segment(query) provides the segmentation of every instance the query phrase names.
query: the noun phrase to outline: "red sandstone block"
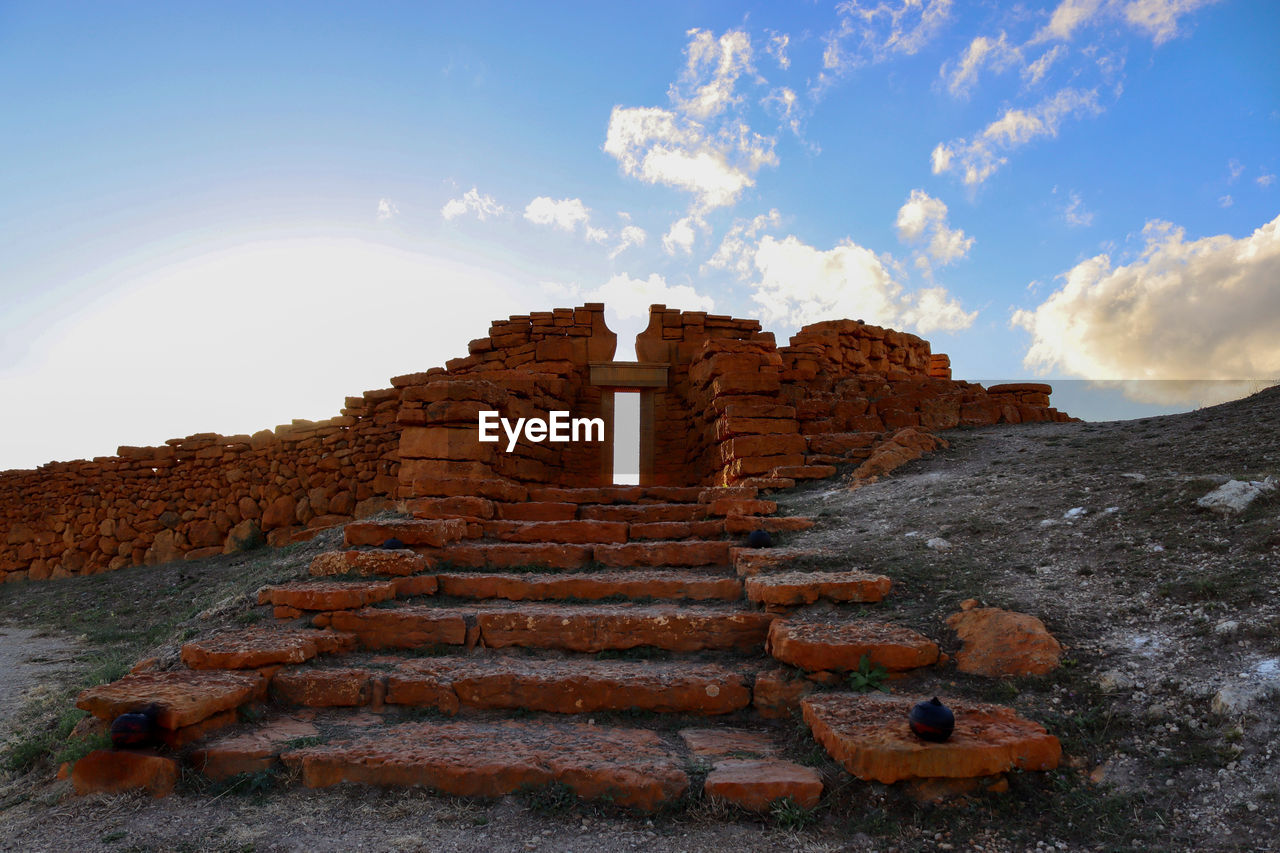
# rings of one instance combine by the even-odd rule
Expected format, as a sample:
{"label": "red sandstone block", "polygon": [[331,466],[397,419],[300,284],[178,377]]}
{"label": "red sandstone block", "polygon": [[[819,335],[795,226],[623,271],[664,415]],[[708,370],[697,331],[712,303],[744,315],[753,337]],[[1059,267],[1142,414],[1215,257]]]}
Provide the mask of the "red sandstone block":
{"label": "red sandstone block", "polygon": [[800,465],[798,466],[781,466],[776,468],[771,472],[772,476],[794,480],[811,479],[822,479],[836,475],[836,468],[832,465]]}
{"label": "red sandstone block", "polygon": [[749,372],[736,374],[727,374],[716,377],[712,382],[710,390],[713,397],[749,394],[765,394],[778,391],[780,384],[778,373]]}
{"label": "red sandstone block", "polygon": [[272,678],[271,691],[280,701],[311,707],[350,707],[368,704],[371,693],[371,675],[369,671],[356,668],[285,667]]}
{"label": "red sandstone block", "polygon": [[496,505],[497,517],[505,520],[522,521],[555,521],[572,520],[576,517],[578,509],[578,503],[560,502],[531,501],[523,503],[500,503]]}
{"label": "red sandstone block", "polygon": [[391,538],[396,538],[407,545],[437,547],[461,540],[466,534],[466,523],[459,519],[418,520],[395,520],[379,522],[370,521],[354,522],[344,528],[345,543],[350,546],[379,545]]}
{"label": "red sandstone block", "polygon": [[496,533],[496,538],[506,542],[579,544],[594,543],[622,543],[627,541],[627,524],[623,522],[584,520],[567,521],[515,522],[515,528],[508,531]]}
{"label": "red sandstone block", "polygon": [[408,511],[416,518],[423,519],[450,518],[489,519],[494,517],[495,507],[493,502],[484,498],[468,496],[420,498],[407,502]]}
{"label": "red sandstone block", "polygon": [[710,515],[723,516],[768,515],[777,511],[777,503],[773,501],[755,499],[753,500],[734,498],[719,498],[709,504],[707,510]]}
{"label": "red sandstone block", "polygon": [[717,762],[704,782],[704,793],[711,798],[725,801],[751,811],[766,812],[778,801],[789,800],[801,809],[812,809],[818,804],[823,788],[821,777],[816,770],[791,762],[774,759],[725,759]]}
{"label": "red sandstone block", "polygon": [[723,417],[716,421],[716,441],[723,441],[736,436],[745,435],[787,434],[797,433],[799,428],[796,419],[778,418],[757,418]]}
{"label": "red sandstone block", "polygon": [[399,449],[400,458],[491,461],[498,457],[497,443],[480,443],[478,429],[474,427],[455,427],[433,426],[420,427],[406,426],[401,434]]}
{"label": "red sandstone block", "polygon": [[783,455],[743,458],[735,459],[725,469],[731,478],[737,479],[767,474],[771,476],[774,470],[781,467],[802,465],[805,457],[801,454],[787,454]]}
{"label": "red sandstone block", "polygon": [[725,518],[725,533],[732,535],[748,534],[753,530],[760,529],[771,533],[784,532],[794,532],[808,529],[814,526],[815,522],[811,518],[795,516],[782,517],[738,516],[730,516]]}
{"label": "red sandstone block", "polygon": [[95,750],[75,763],[72,773],[72,782],[77,796],[92,793],[118,793],[138,789],[145,789],[155,797],[163,797],[171,793],[178,779],[179,771],[177,762],[172,759],[149,753],[119,750]]}
{"label": "red sandstone block", "polygon": [[594,558],[604,565],[614,567],[641,566],[697,566],[728,565],[730,542],[676,541],[672,542],[648,542],[617,545],[594,545]]}
{"label": "red sandstone block", "polygon": [[701,539],[719,538],[725,531],[725,524],[721,519],[689,522],[664,522],[634,523],[629,525],[628,536],[629,540],[664,540],[696,538]]}
{"label": "red sandstone block", "polygon": [[652,503],[653,504],[584,505],[580,510],[581,518],[606,521],[637,523],[668,522],[687,522],[702,519],[706,514],[705,507],[696,504],[676,503],[678,504]]}
{"label": "red sandstone block", "polygon": [[452,565],[477,568],[488,566],[499,568],[528,567],[544,567],[558,569],[580,568],[591,561],[594,548],[623,546],[604,546],[540,543],[481,543],[451,545],[434,552],[438,559]]}
{"label": "red sandstone block", "polygon": [[781,434],[740,436],[729,439],[720,444],[719,449],[722,462],[745,457],[768,456],[804,453],[808,447],[804,435],[796,434]]}

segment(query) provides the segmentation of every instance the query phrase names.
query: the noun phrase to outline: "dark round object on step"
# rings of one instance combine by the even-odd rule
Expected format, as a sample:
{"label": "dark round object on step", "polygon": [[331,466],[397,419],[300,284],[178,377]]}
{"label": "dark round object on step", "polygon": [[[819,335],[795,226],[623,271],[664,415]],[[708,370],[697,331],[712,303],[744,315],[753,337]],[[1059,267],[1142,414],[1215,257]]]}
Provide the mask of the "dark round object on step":
{"label": "dark round object on step", "polygon": [[747,538],[747,546],[753,548],[767,548],[772,547],[772,538],[768,531],[761,529],[757,529],[750,532]]}
{"label": "dark round object on step", "polygon": [[404,542],[395,537],[390,537],[382,543],[381,548],[386,549],[403,549],[408,547]]}
{"label": "dark round object on step", "polygon": [[143,748],[155,745],[158,741],[159,726],[157,720],[161,707],[156,703],[152,703],[139,710],[125,713],[117,717],[110,726],[110,735],[113,749],[124,749]]}
{"label": "dark round object on step", "polygon": [[939,743],[947,740],[952,734],[955,724],[954,713],[936,697],[930,700],[917,703],[909,713],[909,726],[915,735],[926,741]]}

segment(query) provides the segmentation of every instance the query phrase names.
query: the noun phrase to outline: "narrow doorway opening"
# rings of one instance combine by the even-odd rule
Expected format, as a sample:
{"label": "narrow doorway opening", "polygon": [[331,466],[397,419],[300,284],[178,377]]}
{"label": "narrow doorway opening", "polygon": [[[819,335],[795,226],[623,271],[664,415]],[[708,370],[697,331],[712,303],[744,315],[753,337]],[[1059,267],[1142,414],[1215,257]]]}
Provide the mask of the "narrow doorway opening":
{"label": "narrow doorway opening", "polygon": [[613,483],[620,485],[636,485],[640,483],[640,393],[620,389],[615,392],[613,435]]}

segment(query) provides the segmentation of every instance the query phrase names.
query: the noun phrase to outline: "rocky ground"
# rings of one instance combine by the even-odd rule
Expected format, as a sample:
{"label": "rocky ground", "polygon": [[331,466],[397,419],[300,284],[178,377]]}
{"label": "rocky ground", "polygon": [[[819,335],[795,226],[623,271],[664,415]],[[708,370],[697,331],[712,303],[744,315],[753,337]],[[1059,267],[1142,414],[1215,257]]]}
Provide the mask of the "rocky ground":
{"label": "rocky ground", "polygon": [[[573,801],[554,791],[488,802],[437,797],[418,791],[285,788],[268,776],[217,788],[186,778],[172,797],[71,797],[67,783],[52,780],[59,761],[84,748],[64,736],[78,718],[70,699],[83,684],[114,677],[133,660],[224,622],[253,619],[252,590],[283,577],[332,541],[263,553],[0,589],[7,708],[18,702],[0,781],[0,849],[11,850],[906,850],[1280,850],[1280,491],[1269,492],[1238,514],[1212,512],[1196,502],[1228,480],[1258,481],[1280,474],[1280,388],[1241,401],[1184,415],[1125,422],[1005,426],[945,433],[951,446],[854,491],[833,478],[781,496],[784,512],[818,518],[819,525],[783,544],[815,551],[814,566],[871,569],[894,578],[894,593],[876,611],[937,639],[954,655],[959,644],[942,622],[966,598],[1039,616],[1067,648],[1062,668],[1047,677],[993,680],[942,669],[927,678],[889,684],[894,692],[963,697],[1008,703],[1061,737],[1067,760],[1058,772],[1013,775],[1009,791],[935,805],[919,803],[897,789],[853,781],[812,747],[794,723],[781,724],[797,757],[820,768],[829,788],[817,811],[756,818],[700,803],[647,818]],[[682,721],[632,720],[669,727]]]}

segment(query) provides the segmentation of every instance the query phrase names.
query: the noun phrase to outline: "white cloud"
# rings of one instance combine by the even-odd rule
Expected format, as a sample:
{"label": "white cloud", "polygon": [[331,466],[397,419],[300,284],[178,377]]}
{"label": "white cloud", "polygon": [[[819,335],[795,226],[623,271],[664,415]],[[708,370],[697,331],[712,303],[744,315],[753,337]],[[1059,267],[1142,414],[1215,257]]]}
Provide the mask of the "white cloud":
{"label": "white cloud", "polygon": [[935,287],[906,294],[890,270],[891,259],[882,259],[867,249],[846,240],[826,252],[805,244],[792,235],[780,240],[765,235],[757,247],[753,261],[761,279],[753,284],[753,300],[760,305],[764,321],[797,326],[820,320],[838,318],[863,319],[867,322],[926,333],[939,329],[954,330],[969,327],[977,313],[966,313],[943,288]]}
{"label": "white cloud", "polygon": [[735,203],[745,189],[754,185],[754,175],[763,167],[776,165],[775,139],[753,131],[742,116],[744,97],[736,91],[739,81],[747,74],[754,85],[766,82],[754,75],[750,37],[745,32],[731,31],[716,39],[707,30],[690,30],[686,66],[678,82],[667,91],[674,108],[615,106],[611,114],[603,150],[617,160],[624,174],[649,183],[668,186],[692,195],[690,215],[700,216],[710,210]]}
{"label": "white cloud", "polygon": [[655,273],[644,279],[634,279],[624,274],[615,275],[603,285],[586,293],[590,300],[605,302],[608,308],[621,317],[647,317],[650,305],[658,303],[688,311],[714,311],[714,300],[709,296],[700,294],[692,287],[685,285],[669,285],[662,276]]}
{"label": "white cloud", "polygon": [[1157,46],[1176,36],[1178,32],[1178,18],[1218,0],[1133,0],[1124,6],[1124,17],[1131,25],[1149,34]]}
{"label": "white cloud", "polygon": [[1245,170],[1244,166],[1239,160],[1232,158],[1228,164],[1229,176],[1228,183],[1233,183],[1242,175]]}
{"label": "white cloud", "polygon": [[1063,45],[1055,45],[1052,49],[1048,50],[1037,59],[1024,67],[1021,73],[1026,84],[1029,88],[1038,85],[1047,73],[1051,66],[1068,53],[1067,48]]}
{"label": "white cloud", "polygon": [[1265,173],[1256,178],[1257,185],[1264,188],[1270,187],[1276,181],[1276,175],[1271,173]]}
{"label": "white cloud", "polygon": [[935,147],[931,157],[933,174],[941,174],[958,166],[962,171],[964,184],[979,185],[1008,161],[1002,154],[1020,147],[1040,136],[1055,137],[1063,121],[1067,118],[1082,115],[1095,115],[1101,112],[1096,90],[1083,91],[1071,88],[1065,88],[1028,111],[1010,108],[997,120],[991,123],[973,140],[958,139]]}
{"label": "white cloud", "polygon": [[1064,211],[1064,217],[1068,225],[1074,227],[1086,227],[1091,225],[1093,220],[1093,213],[1085,209],[1081,197],[1075,192],[1070,192],[1069,197],[1069,202]]}
{"label": "white cloud", "polygon": [[377,219],[380,221],[391,219],[399,213],[398,207],[390,198],[379,198],[377,209]]}
{"label": "white cloud", "polygon": [[1023,363],[1029,368],[1045,371],[1056,367],[1069,374],[1093,379],[1200,380],[1274,378],[1280,375],[1280,227],[1279,216],[1241,239],[1222,234],[1186,243],[1183,230],[1166,222],[1150,221],[1143,230],[1146,246],[1135,262],[1115,268],[1106,254],[1083,261],[1061,276],[1064,284],[1035,309],[1015,311],[1011,324],[1028,330],[1033,338]]}
{"label": "white cloud", "polygon": [[768,42],[765,49],[768,54],[773,57],[782,70],[786,70],[790,68],[791,63],[787,53],[791,36],[770,30]]}
{"label": "white cloud", "polygon": [[679,82],[669,88],[669,97],[678,110],[691,117],[703,121],[712,118],[740,101],[742,97],[734,92],[739,77],[754,70],[751,63],[753,53],[749,34],[742,31],[727,31],[718,40],[708,30],[692,29],[686,33],[691,38],[686,50],[687,62]]}
{"label": "white cloud", "polygon": [[1229,194],[1220,197],[1218,201],[1221,208],[1228,208],[1234,205],[1234,198]]}
{"label": "white cloud", "polygon": [[961,230],[952,228],[946,223],[948,211],[946,204],[918,189],[912,191],[908,199],[899,210],[895,224],[900,241],[910,244],[925,244],[928,255],[935,261],[944,265],[965,257],[975,241]]}
{"label": "white cloud", "polygon": [[663,248],[669,254],[674,254],[678,251],[685,254],[690,254],[696,239],[695,225],[706,226],[704,222],[692,216],[686,216],[674,222],[663,238]]}
{"label": "white cloud", "polygon": [[460,198],[450,200],[443,207],[441,213],[446,220],[451,220],[467,214],[474,214],[478,220],[483,221],[491,217],[503,214],[506,210],[490,196],[479,194],[477,188],[473,187]]}
{"label": "white cloud", "polygon": [[619,242],[609,256],[612,260],[628,248],[643,246],[647,239],[647,233],[643,228],[629,224],[620,229]]}
{"label": "white cloud", "polygon": [[760,103],[775,115],[796,135],[800,136],[800,129],[798,97],[794,90],[784,86],[773,89]]}
{"label": "white cloud", "polygon": [[590,218],[590,212],[579,198],[556,200],[541,195],[529,202],[524,212],[525,219],[536,224],[552,226],[568,232],[573,232],[579,224],[586,224]]}
{"label": "white cloud", "polygon": [[754,185],[754,175],[763,165],[776,165],[777,159],[773,152],[774,140],[751,132],[743,123],[714,134],[698,123],[661,108],[631,108],[615,107],[611,116],[604,150],[618,160],[624,173],[648,183],[661,184],[692,193],[696,210],[708,210],[734,203],[745,188]]}
{"label": "white cloud", "polygon": [[823,61],[824,70],[838,74],[869,63],[882,61],[895,54],[914,55],[939,32],[950,15],[952,0],[886,0],[873,4],[864,0],[847,0],[836,6],[839,23],[838,28],[826,34]]}
{"label": "white cloud", "polygon": [[724,236],[716,252],[704,265],[703,269],[721,269],[735,273],[739,278],[746,279],[752,272],[757,242],[756,238],[766,229],[780,227],[781,217],[777,209],[771,209],[768,213],[759,215],[749,220],[738,219]]}
{"label": "white cloud", "polygon": [[1052,40],[1070,41],[1075,31],[1081,26],[1085,24],[1099,12],[1100,0],[1063,0],[1056,8],[1049,22],[1036,34],[1031,43],[1036,43]]}
{"label": "white cloud", "polygon": [[997,72],[1022,62],[1022,55],[1019,49],[1010,45],[1004,32],[995,40],[982,36],[973,39],[956,67],[953,70],[947,62],[940,70],[940,76],[945,80],[948,91],[954,96],[967,96],[977,81],[979,73],[984,66],[990,67]]}

